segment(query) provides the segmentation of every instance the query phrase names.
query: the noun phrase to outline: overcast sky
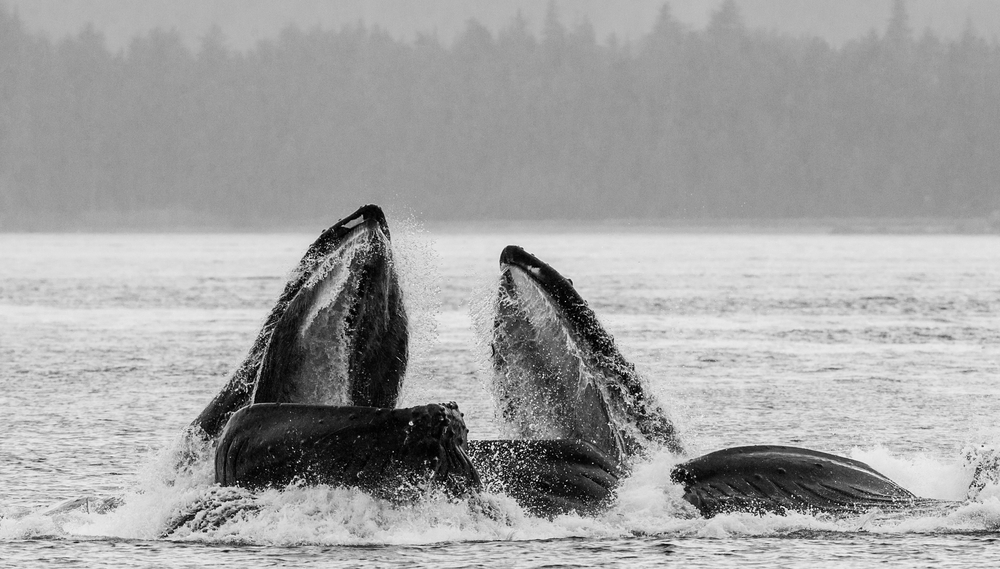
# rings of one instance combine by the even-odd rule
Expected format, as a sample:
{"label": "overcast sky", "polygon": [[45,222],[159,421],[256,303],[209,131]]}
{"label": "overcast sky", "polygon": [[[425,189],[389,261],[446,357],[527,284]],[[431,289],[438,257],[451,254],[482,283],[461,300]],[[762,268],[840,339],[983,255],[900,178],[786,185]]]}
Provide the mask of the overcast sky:
{"label": "overcast sky", "polygon": [[[224,30],[230,48],[244,49],[252,47],[259,39],[272,37],[291,22],[305,28],[335,28],[361,21],[382,26],[395,36],[409,39],[418,31],[435,32],[442,41],[450,41],[471,17],[495,30],[507,24],[519,9],[538,30],[548,3],[543,0],[123,0],[7,0],[30,29],[47,33],[53,40],[78,31],[89,21],[105,34],[109,48],[116,49],[126,46],[130,38],[156,27],[175,28],[194,46],[214,22]],[[738,0],[748,25],[798,34],[820,35],[836,45],[874,29],[884,31],[892,0]],[[564,23],[569,27],[587,17],[602,40],[612,33],[623,39],[634,39],[647,33],[663,0],[558,0],[557,5]],[[944,37],[957,37],[969,23],[989,40],[1000,36],[1000,0],[909,0],[908,5],[914,29],[919,33],[929,27]],[[675,17],[692,27],[702,27],[721,0],[670,0]]]}

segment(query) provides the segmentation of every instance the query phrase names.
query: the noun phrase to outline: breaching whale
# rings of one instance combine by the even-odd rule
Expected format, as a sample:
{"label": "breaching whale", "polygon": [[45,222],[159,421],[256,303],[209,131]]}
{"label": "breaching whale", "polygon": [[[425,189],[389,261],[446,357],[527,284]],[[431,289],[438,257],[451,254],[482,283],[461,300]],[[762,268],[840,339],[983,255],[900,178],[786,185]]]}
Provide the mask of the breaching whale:
{"label": "breaching whale", "polygon": [[494,371],[493,390],[501,423],[517,437],[527,439],[579,439],[595,445],[616,461],[624,464],[651,444],[662,445],[677,453],[682,450],[675,428],[632,364],[623,357],[614,341],[570,281],[549,265],[517,246],[505,247],[500,256],[501,277],[496,301],[491,352]]}
{"label": "breaching whale", "polygon": [[531,513],[548,516],[571,512],[594,515],[610,506],[620,479],[627,474],[634,458],[653,446],[664,446],[678,452],[682,449],[674,427],[633,366],[620,353],[614,341],[569,281],[547,264],[517,246],[507,246],[500,255],[500,282],[494,301],[490,343],[493,378],[491,384],[498,422],[511,439],[492,441],[470,441],[469,451],[487,490],[509,494]]}
{"label": "breaching whale", "polygon": [[[681,456],[683,447],[673,426],[630,363],[616,349],[613,341],[569,280],[536,257],[515,246],[508,246],[501,255],[501,283],[496,313],[492,351],[495,370],[494,389],[501,421],[521,437],[579,439],[589,442],[612,464],[624,465],[653,443]],[[862,462],[808,449],[771,445],[723,449],[679,464],[670,471],[671,480],[684,486],[684,498],[708,518],[722,512],[782,513],[790,511],[821,512],[836,514],[859,513],[872,508],[893,511],[946,507],[950,502],[920,498]]]}
{"label": "breaching whale", "polygon": [[395,409],[407,363],[407,318],[392,256],[388,226],[381,208],[368,204],[329,228],[308,248],[269,315],[248,354],[223,389],[196,418],[189,429],[195,435],[215,441],[215,481],[221,485],[251,488],[279,487],[295,481],[353,486],[380,497],[405,498],[421,491],[428,482],[456,495],[479,488],[481,482],[465,451],[468,430],[455,403]]}

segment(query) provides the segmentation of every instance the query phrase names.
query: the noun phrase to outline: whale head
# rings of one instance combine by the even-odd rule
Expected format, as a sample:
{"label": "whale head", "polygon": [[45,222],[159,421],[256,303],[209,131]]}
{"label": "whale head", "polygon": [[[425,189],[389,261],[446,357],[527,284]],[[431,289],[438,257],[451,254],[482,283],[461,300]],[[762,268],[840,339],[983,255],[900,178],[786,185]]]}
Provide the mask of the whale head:
{"label": "whale head", "polygon": [[493,393],[500,422],[512,437],[526,439],[578,439],[588,442],[622,463],[653,444],[665,446],[676,452],[682,451],[673,425],[646,387],[633,365],[622,356],[614,341],[570,281],[549,265],[517,246],[507,246],[500,255],[501,274],[492,333]]}
{"label": "whale head", "polygon": [[378,407],[395,407],[406,369],[408,335],[407,318],[390,245],[390,234],[384,214],[378,206],[367,204],[323,232],[309,247],[293,272],[268,316],[248,354],[229,382],[192,424],[214,438],[235,411],[251,403],[288,403]]}

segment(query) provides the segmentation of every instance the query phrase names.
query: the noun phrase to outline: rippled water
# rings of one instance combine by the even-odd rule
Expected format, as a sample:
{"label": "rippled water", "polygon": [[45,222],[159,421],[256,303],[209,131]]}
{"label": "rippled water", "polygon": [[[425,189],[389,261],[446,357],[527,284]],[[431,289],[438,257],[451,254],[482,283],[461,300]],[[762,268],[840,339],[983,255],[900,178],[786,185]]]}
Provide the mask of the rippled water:
{"label": "rippled water", "polygon": [[[434,501],[396,509],[354,491],[332,488],[297,488],[261,495],[262,511],[212,530],[156,539],[169,517],[209,491],[211,467],[177,478],[168,454],[182,429],[218,390],[245,352],[286,276],[314,235],[7,235],[0,241],[0,561],[21,566],[113,564],[117,566],[310,566],[338,561],[357,566],[593,565],[806,566],[832,562],[982,566],[999,562],[1000,489],[988,486],[979,500],[939,515],[910,518],[880,514],[851,518],[727,515],[703,521],[684,503],[666,475],[676,458],[656,455],[623,484],[616,507],[601,518],[531,519],[504,497],[491,497],[502,516],[484,516],[465,504]],[[962,500],[971,477],[961,451],[972,444],[999,448],[1000,370],[1000,239],[994,236],[686,235],[652,232],[424,233],[393,224],[414,330],[413,354],[402,405],[458,400],[476,439],[497,436],[471,315],[483,309],[495,287],[498,255],[504,244],[517,243],[567,274],[671,410],[693,454],[739,444],[794,444],[862,459],[921,496]],[[123,495],[126,503],[111,513],[44,512],[62,499]]]}

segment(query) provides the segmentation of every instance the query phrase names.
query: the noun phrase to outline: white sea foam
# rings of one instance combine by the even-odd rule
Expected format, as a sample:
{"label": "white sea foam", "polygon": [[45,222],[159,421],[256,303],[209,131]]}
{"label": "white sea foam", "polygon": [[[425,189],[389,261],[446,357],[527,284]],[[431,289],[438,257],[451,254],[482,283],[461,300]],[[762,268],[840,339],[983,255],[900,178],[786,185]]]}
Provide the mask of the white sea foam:
{"label": "white sea foam", "polygon": [[965,500],[972,477],[965,463],[957,453],[954,458],[934,457],[921,453],[915,453],[904,456],[896,455],[880,445],[869,449],[853,448],[848,456],[867,464],[920,497],[956,501]]}
{"label": "white sea foam", "polygon": [[[222,489],[212,484],[211,449],[202,449],[198,460],[178,473],[176,463],[181,441],[149,458],[121,497],[122,505],[106,513],[88,512],[82,508],[50,514],[41,509],[0,518],[0,539],[57,538],[85,538],[156,539],[181,515],[194,510],[194,519],[178,526],[168,539],[283,546],[298,545],[426,544],[447,541],[524,540],[582,537],[596,539],[634,535],[667,535],[718,538],[785,535],[796,532],[828,532],[919,533],[949,531],[994,531],[1000,528],[1000,498],[991,495],[983,500],[913,515],[873,511],[859,515],[836,517],[825,514],[790,513],[783,515],[724,514],[706,520],[682,499],[682,489],[669,480],[669,470],[682,459],[662,450],[637,465],[617,491],[617,502],[604,514],[594,517],[563,515],[548,520],[527,515],[510,497],[487,494],[473,500],[455,500],[435,494],[413,504],[400,505],[373,498],[358,490],[326,486],[294,486],[255,493],[236,489]],[[864,461],[904,484],[916,482],[937,492],[938,499],[957,499],[957,488],[969,479],[968,472],[954,461],[936,459],[924,455],[896,456],[882,448],[854,449],[850,457]]]}

